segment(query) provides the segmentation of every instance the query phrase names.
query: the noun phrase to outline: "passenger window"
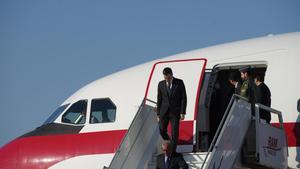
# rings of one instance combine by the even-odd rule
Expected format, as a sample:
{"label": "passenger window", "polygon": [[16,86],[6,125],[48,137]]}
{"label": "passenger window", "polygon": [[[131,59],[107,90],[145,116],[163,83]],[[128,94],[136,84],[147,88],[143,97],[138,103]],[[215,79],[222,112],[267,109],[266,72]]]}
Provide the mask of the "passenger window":
{"label": "passenger window", "polygon": [[86,120],[87,101],[87,100],[81,100],[75,103],[64,113],[62,117],[62,121],[63,123],[78,124],[84,124]]}
{"label": "passenger window", "polygon": [[91,124],[100,123],[105,123],[114,122],[116,117],[116,107],[113,102],[109,99],[108,98],[106,99],[96,99],[92,100],[91,107],[91,111],[90,122]]}

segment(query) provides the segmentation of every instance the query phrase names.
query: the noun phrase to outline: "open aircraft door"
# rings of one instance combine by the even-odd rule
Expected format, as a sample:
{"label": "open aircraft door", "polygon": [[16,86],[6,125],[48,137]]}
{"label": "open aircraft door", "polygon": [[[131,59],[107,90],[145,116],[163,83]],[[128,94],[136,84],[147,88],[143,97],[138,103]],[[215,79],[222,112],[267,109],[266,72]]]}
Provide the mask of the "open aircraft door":
{"label": "open aircraft door", "polygon": [[[180,152],[193,152],[196,142],[196,123],[199,99],[200,92],[206,65],[207,61],[205,58],[199,58],[197,59],[171,60],[167,61],[163,61],[155,63],[152,68],[147,86],[145,96],[145,98],[157,102],[157,91],[158,83],[163,80],[163,76],[162,72],[165,67],[170,67],[173,71],[174,78],[175,77],[183,80],[185,85],[187,96],[187,102],[186,115],[184,120],[180,122],[179,133],[179,142],[177,150]],[[170,133],[170,124],[169,126],[169,135]]]}

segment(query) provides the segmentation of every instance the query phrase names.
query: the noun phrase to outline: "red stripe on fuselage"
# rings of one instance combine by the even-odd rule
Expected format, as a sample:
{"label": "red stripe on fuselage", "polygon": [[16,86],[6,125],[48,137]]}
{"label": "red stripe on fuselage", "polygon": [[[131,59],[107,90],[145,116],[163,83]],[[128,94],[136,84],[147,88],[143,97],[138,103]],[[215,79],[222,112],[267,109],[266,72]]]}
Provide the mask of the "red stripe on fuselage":
{"label": "red stripe on fuselage", "polygon": [[[87,133],[59,135],[41,136],[23,137],[15,140],[0,149],[0,168],[3,169],[9,168],[10,169],[34,169],[47,168],[57,163],[72,157],[91,154],[98,154],[115,153],[127,130],[117,130],[113,131],[108,131]],[[284,123],[284,126],[287,137],[289,147],[300,146],[300,123]],[[192,144],[193,138],[193,121],[182,121],[180,124],[180,129],[179,144],[181,145]],[[275,123],[274,125],[279,125]]]}
{"label": "red stripe on fuselage", "polygon": [[[0,168],[3,169],[9,168],[10,169],[42,169],[47,168],[55,164],[67,159],[77,156],[92,154],[98,154],[115,153],[123,138],[127,130],[117,130],[113,131],[109,131],[85,133],[73,134],[50,135],[46,136],[35,136],[21,137],[11,142],[0,149]],[[193,121],[182,121],[180,124],[179,144],[192,144],[193,136]]]}
{"label": "red stripe on fuselage", "polygon": [[117,130],[115,131],[108,131],[88,133],[74,134],[55,135],[45,136],[41,136],[23,137],[15,140],[0,149],[0,168],[2,169],[6,168],[15,169],[24,169],[47,168],[59,162],[76,156],[92,154],[99,154],[114,153],[117,149],[127,130]]}

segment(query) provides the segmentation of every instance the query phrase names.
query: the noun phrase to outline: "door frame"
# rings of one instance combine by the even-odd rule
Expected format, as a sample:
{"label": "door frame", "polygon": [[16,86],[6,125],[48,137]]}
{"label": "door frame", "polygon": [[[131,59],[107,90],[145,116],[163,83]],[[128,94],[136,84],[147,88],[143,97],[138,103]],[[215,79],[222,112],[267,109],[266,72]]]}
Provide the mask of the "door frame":
{"label": "door frame", "polygon": [[153,65],[149,76],[146,89],[144,98],[147,99],[148,94],[150,85],[154,71],[157,65],[160,64],[166,63],[183,62],[200,61],[204,61],[203,66],[201,71],[199,80],[197,90],[194,109],[193,124],[193,151],[195,150],[196,140],[196,127],[197,127],[196,123],[198,111],[199,102],[201,89],[204,76],[206,68],[207,63],[207,59],[205,58],[195,58],[191,59],[186,59],[168,60],[156,62]]}

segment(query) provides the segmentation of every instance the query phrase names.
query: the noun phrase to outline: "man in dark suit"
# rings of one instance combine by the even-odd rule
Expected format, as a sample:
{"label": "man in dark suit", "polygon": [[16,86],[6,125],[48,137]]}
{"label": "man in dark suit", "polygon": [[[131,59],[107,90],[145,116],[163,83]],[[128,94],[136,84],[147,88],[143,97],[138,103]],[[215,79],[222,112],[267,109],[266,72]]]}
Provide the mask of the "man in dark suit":
{"label": "man in dark suit", "polygon": [[164,153],[157,156],[157,158],[156,169],[188,169],[188,166],[183,157],[182,154],[176,153],[177,152],[172,152],[171,144],[167,143],[164,143],[162,146]]}
{"label": "man in dark suit", "polygon": [[[262,74],[258,74],[254,76],[254,81],[257,87],[256,86],[255,93],[255,102],[258,103],[262,104],[269,107],[271,106],[271,93],[268,87],[264,82],[264,75]],[[265,119],[267,123],[270,123],[271,119],[271,115],[269,111],[264,110],[260,109],[260,118]]]}
{"label": "man in dark suit", "polygon": [[[164,80],[159,82],[158,86],[157,103],[157,117],[159,124],[160,133],[163,139],[167,141],[171,141],[175,152],[178,141],[179,129],[179,121],[184,119],[186,113],[187,99],[185,86],[182,80],[173,77],[173,73],[171,68],[168,67],[163,70]],[[167,128],[170,121],[171,125],[172,133],[172,138],[171,140],[167,132]]]}

